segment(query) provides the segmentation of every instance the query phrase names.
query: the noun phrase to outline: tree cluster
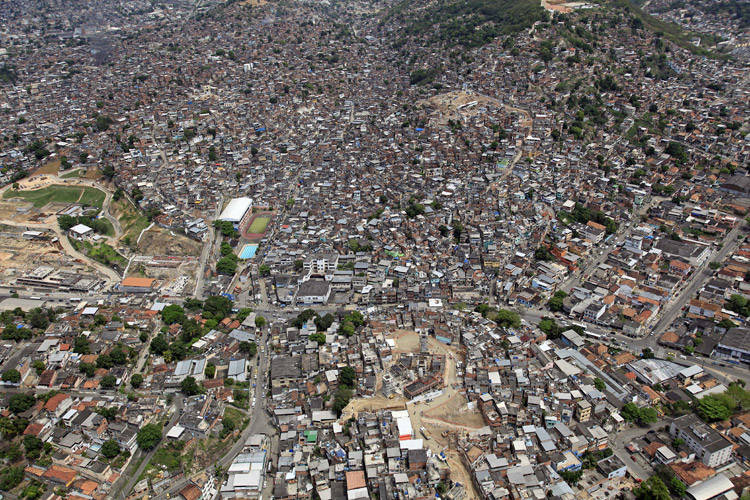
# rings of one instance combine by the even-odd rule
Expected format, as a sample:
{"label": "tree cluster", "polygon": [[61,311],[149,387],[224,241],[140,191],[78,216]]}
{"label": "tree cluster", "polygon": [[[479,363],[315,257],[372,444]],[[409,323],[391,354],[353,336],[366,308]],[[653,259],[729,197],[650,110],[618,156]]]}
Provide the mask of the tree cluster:
{"label": "tree cluster", "polygon": [[626,403],[623,407],[620,413],[623,418],[627,421],[636,423],[640,425],[644,425],[648,423],[654,423],[658,421],[658,416],[656,410],[648,407],[640,408],[633,403]]}

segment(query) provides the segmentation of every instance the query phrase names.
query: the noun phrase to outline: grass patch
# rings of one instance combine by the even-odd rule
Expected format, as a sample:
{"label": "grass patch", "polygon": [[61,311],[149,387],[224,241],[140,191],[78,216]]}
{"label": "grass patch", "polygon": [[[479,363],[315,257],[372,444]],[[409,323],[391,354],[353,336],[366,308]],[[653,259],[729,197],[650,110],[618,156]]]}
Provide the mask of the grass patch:
{"label": "grass patch", "polygon": [[87,255],[93,259],[101,263],[110,267],[119,267],[120,269],[124,269],[128,261],[123,256],[116,252],[114,248],[107,244],[102,242],[95,246],[86,240],[82,242],[69,237],[68,239],[74,249]]}
{"label": "grass patch", "polygon": [[84,192],[80,200],[80,203],[101,208],[106,197],[106,193],[100,190],[94,188],[84,187]]}
{"label": "grass patch", "polygon": [[102,234],[108,236],[114,236],[116,233],[113,224],[107,219],[103,217],[102,216],[99,220],[107,227],[106,232]]}
{"label": "grass patch", "polygon": [[81,171],[82,170],[79,169],[72,171],[62,175],[61,178],[80,178],[81,176]]}
{"label": "grass patch", "polygon": [[729,56],[725,54],[720,54],[695,45],[690,42],[690,38],[699,34],[685,31],[677,24],[661,20],[656,17],[651,15],[644,11],[637,5],[635,1],[625,0],[615,0],[613,5],[626,9],[636,18],[640,20],[646,28],[655,33],[659,32],[663,33],[665,37],[677,45],[693,53],[693,54],[720,60],[730,60]]}
{"label": "grass patch", "polygon": [[103,191],[92,187],[84,186],[79,187],[61,186],[53,185],[36,190],[28,191],[10,189],[5,191],[2,198],[6,199],[21,198],[29,202],[33,203],[34,207],[40,208],[52,202],[71,204],[77,202],[101,209],[106,195]]}
{"label": "grass patch", "polygon": [[157,450],[151,461],[151,465],[160,466],[158,467],[164,466],[171,472],[180,469],[182,462],[181,452],[167,447],[162,447]]}
{"label": "grass patch", "polygon": [[46,164],[40,168],[35,172],[35,175],[58,175],[61,164],[61,162],[58,158],[58,160],[51,161]]}
{"label": "grass patch", "polygon": [[269,216],[257,216],[253,221],[248,229],[248,233],[257,234],[264,233],[271,219]]}
{"label": "grass patch", "polygon": [[142,230],[149,226],[149,222],[146,217],[131,204],[127,199],[123,198],[113,205],[118,215],[118,219],[122,228],[123,234],[122,242],[127,245],[134,246]]}
{"label": "grass patch", "polygon": [[239,425],[243,421],[246,416],[244,412],[230,407],[226,407],[224,413],[223,418],[227,418],[232,420]]}

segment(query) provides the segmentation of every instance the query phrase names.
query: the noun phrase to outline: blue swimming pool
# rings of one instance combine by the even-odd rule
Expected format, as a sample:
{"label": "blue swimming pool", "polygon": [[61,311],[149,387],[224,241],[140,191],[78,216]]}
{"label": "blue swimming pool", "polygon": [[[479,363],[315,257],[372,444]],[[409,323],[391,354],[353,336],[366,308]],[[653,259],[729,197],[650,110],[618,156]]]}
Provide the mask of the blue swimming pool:
{"label": "blue swimming pool", "polygon": [[257,244],[246,244],[240,253],[239,258],[242,259],[250,259],[254,257],[256,253],[258,246]]}

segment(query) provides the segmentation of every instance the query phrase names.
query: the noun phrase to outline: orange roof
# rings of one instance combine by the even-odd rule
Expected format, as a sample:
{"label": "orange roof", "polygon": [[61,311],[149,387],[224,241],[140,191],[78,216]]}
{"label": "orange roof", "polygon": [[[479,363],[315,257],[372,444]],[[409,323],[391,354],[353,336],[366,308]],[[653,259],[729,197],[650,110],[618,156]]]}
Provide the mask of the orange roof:
{"label": "orange roof", "polygon": [[366,487],[364,471],[351,471],[346,473],[346,478],[347,490],[352,490]]}
{"label": "orange roof", "polygon": [[673,343],[677,342],[679,340],[679,336],[674,332],[672,331],[668,331],[663,334],[660,339],[662,342]]}
{"label": "orange roof", "polygon": [[44,425],[40,423],[34,422],[36,423],[29,424],[26,428],[23,433],[23,435],[32,435],[36,437],[40,434],[44,427]]}
{"label": "orange roof", "polygon": [[52,465],[44,474],[43,477],[66,485],[70,483],[76,477],[77,473],[75,470],[60,466],[56,465]]}
{"label": "orange roof", "polygon": [[69,398],[70,396],[66,394],[56,394],[49,399],[45,405],[44,409],[48,411],[55,411],[61,402]]}
{"label": "orange roof", "polygon": [[92,495],[99,486],[96,482],[90,480],[86,480],[76,486],[84,494],[88,495]]}
{"label": "orange roof", "polygon": [[128,277],[123,280],[121,284],[122,286],[135,287],[151,287],[155,280],[156,279],[148,278],[132,277]]}
{"label": "orange roof", "polygon": [[202,492],[195,484],[189,484],[181,490],[180,490],[179,494],[186,500],[197,500],[202,496]]}
{"label": "orange roof", "polygon": [[673,470],[677,477],[687,484],[688,486],[712,476],[717,471],[705,465],[701,462],[697,460],[689,463],[673,462],[667,466]]}
{"label": "orange roof", "polygon": [[588,221],[587,226],[600,230],[606,230],[606,226],[600,224],[593,221]]}
{"label": "orange roof", "polygon": [[32,465],[28,465],[24,470],[24,472],[35,476],[40,477],[45,473],[45,470],[41,468]]}
{"label": "orange roof", "polygon": [[630,380],[635,380],[637,377],[635,373],[633,372],[629,372],[625,374],[625,377],[629,379]]}
{"label": "orange roof", "polygon": [[650,387],[645,385],[644,384],[641,388],[646,395],[653,401],[656,401],[660,399],[660,395]]}
{"label": "orange roof", "polygon": [[615,361],[618,365],[622,365],[633,361],[636,359],[630,352],[623,352],[618,354],[613,357]]}

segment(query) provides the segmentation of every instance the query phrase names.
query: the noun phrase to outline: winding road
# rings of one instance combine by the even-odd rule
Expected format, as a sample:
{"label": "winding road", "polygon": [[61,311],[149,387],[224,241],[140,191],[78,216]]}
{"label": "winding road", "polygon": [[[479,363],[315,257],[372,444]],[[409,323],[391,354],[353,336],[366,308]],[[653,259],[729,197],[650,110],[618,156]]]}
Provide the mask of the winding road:
{"label": "winding road", "polygon": [[[42,229],[54,232],[58,238],[62,247],[65,252],[101,273],[108,278],[109,284],[120,281],[121,277],[114,270],[75,250],[70,243],[67,236],[60,228],[56,220],[52,223],[41,223],[33,221],[18,222],[11,220],[1,220],[0,223],[11,227]],[[111,222],[116,234],[115,238],[119,238],[122,234],[122,229],[118,220],[109,213],[112,197],[112,193],[104,186],[94,181],[79,178],[67,179],[52,175],[46,175],[43,182],[36,176],[27,179],[22,185],[29,185],[32,191],[52,185],[77,186],[84,186],[93,187],[105,193],[105,199],[102,206],[102,216]],[[13,186],[7,185],[0,189],[0,198]]]}

